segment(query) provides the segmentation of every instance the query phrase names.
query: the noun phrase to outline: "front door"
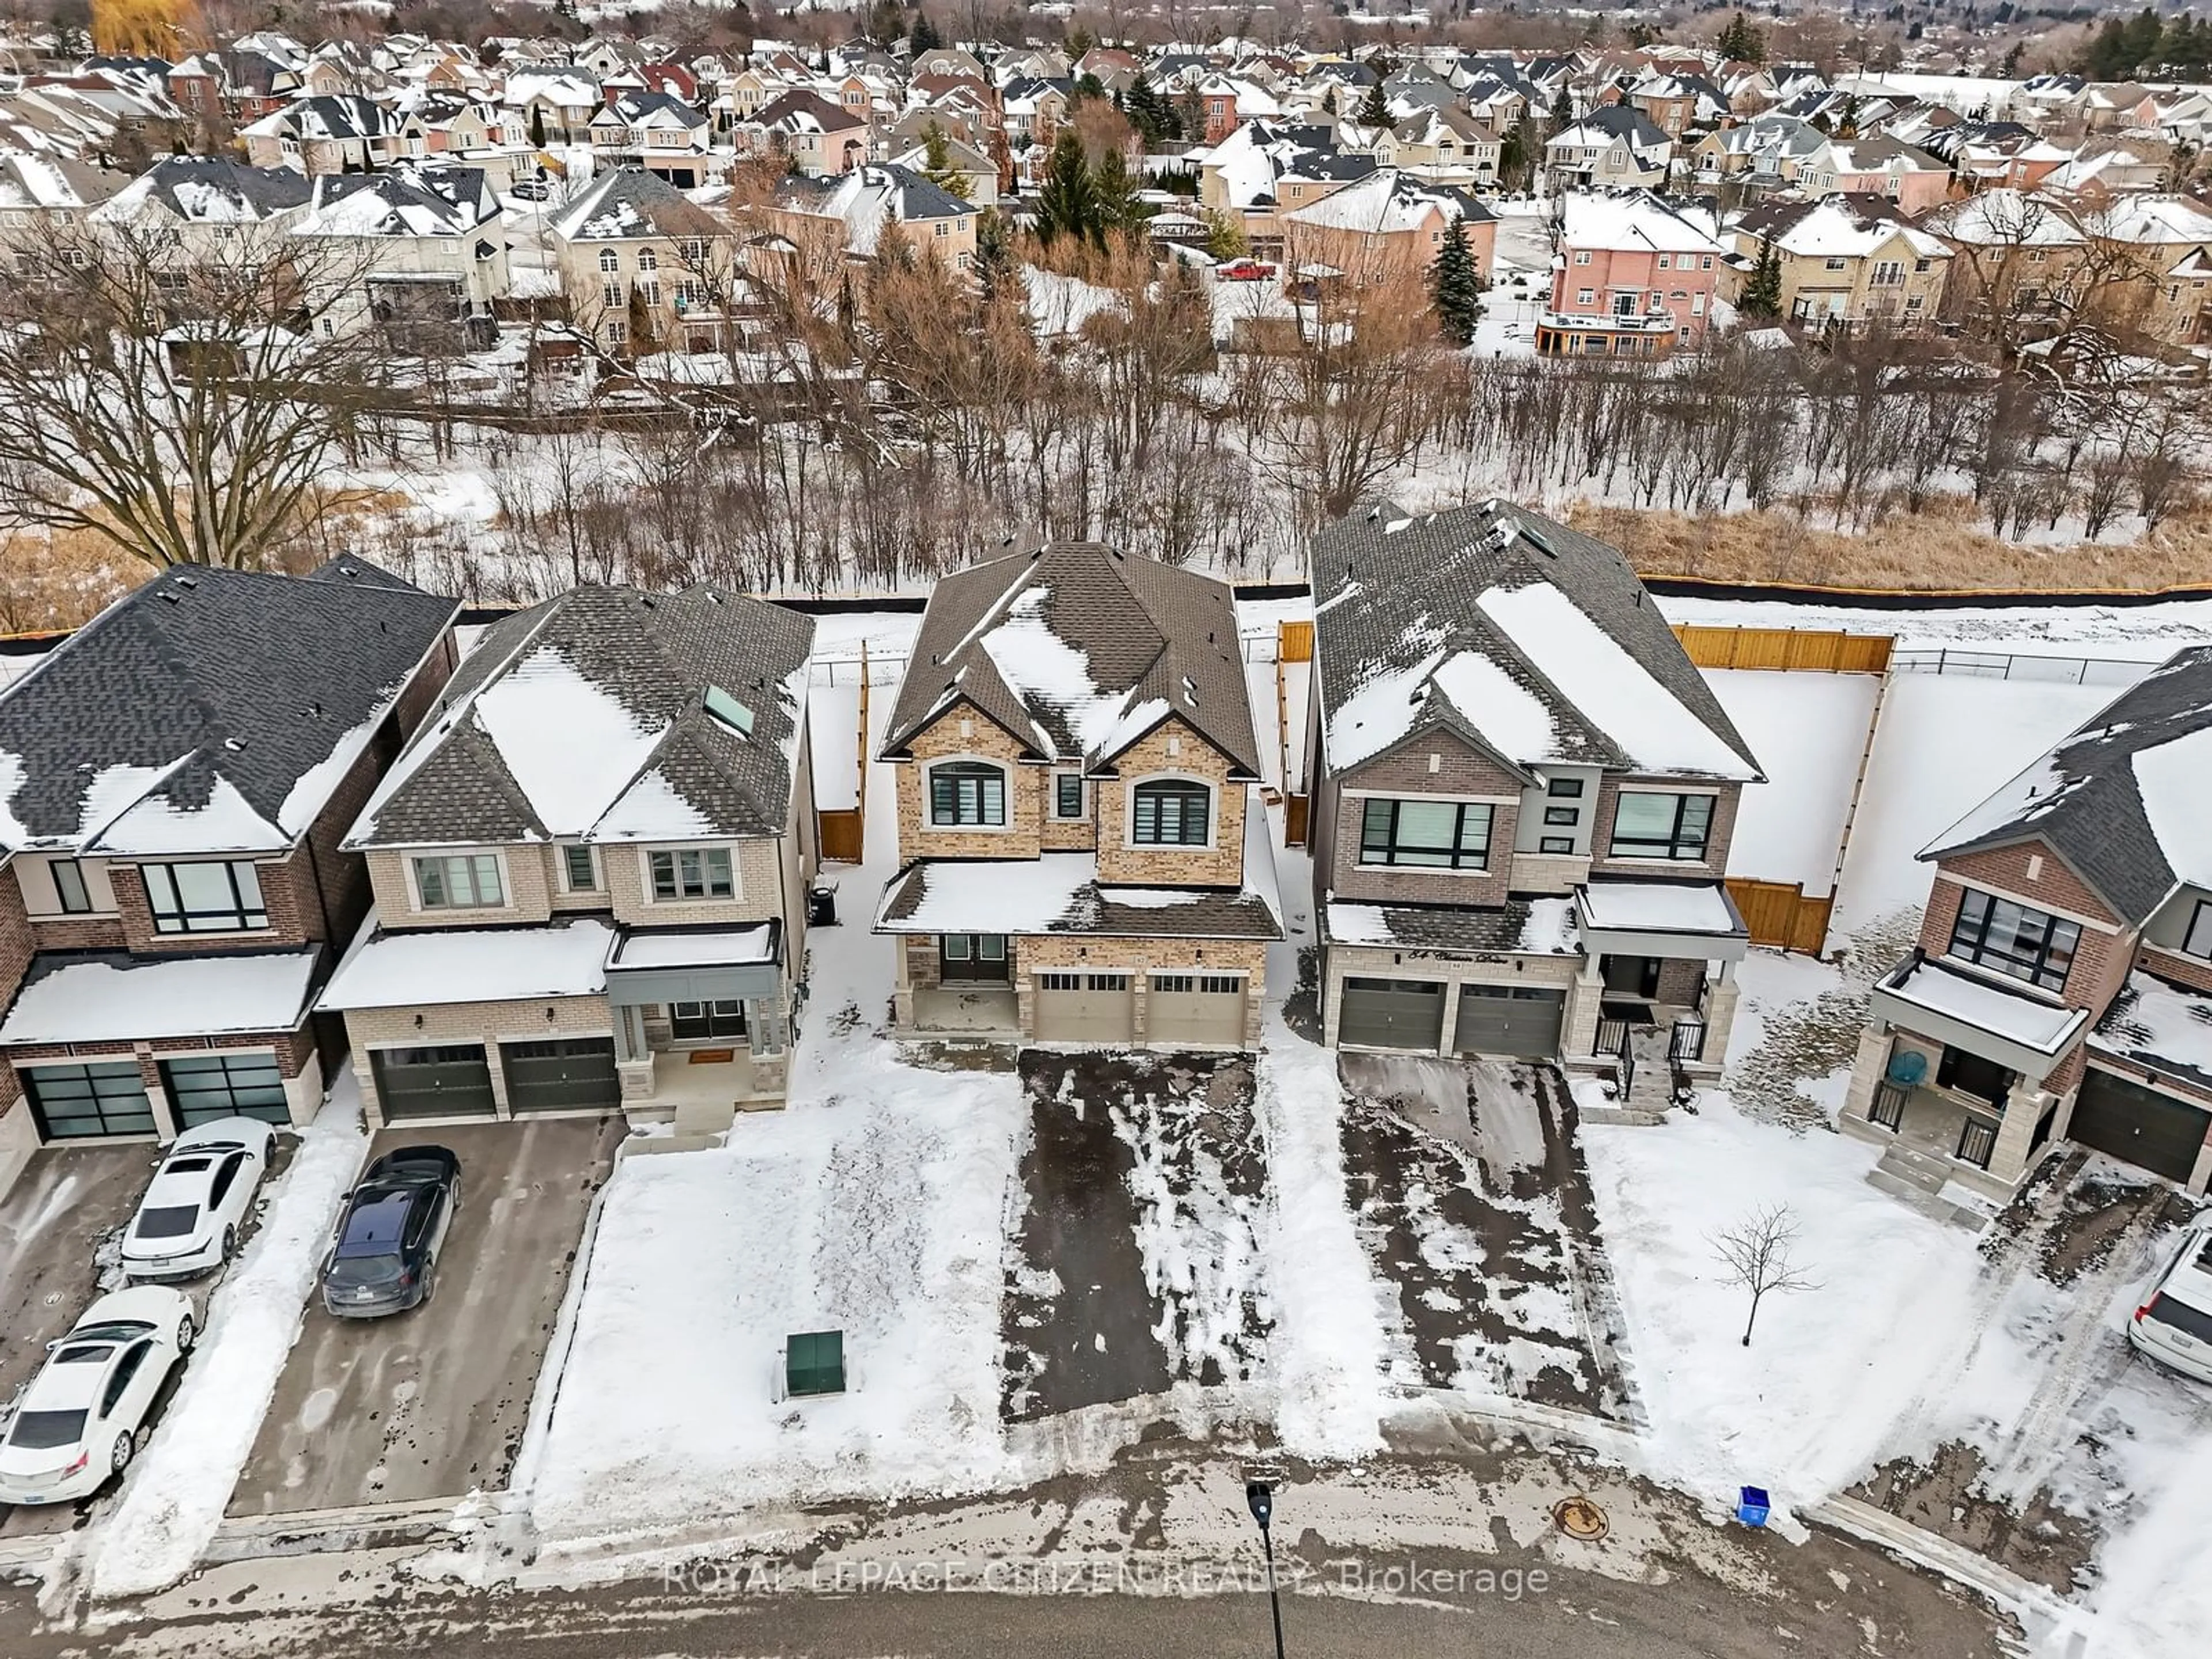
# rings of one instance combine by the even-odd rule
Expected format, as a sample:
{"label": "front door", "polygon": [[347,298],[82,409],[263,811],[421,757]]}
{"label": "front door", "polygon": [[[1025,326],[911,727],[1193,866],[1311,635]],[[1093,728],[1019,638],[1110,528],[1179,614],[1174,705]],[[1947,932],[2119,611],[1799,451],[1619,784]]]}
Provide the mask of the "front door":
{"label": "front door", "polygon": [[942,981],[1007,981],[1009,978],[1008,957],[1006,935],[949,934],[939,937],[940,978]]}
{"label": "front door", "polygon": [[1601,958],[1601,969],[1605,991],[1616,994],[1650,999],[1656,997],[1661,964],[1660,958],[1632,956],[1606,955]]}

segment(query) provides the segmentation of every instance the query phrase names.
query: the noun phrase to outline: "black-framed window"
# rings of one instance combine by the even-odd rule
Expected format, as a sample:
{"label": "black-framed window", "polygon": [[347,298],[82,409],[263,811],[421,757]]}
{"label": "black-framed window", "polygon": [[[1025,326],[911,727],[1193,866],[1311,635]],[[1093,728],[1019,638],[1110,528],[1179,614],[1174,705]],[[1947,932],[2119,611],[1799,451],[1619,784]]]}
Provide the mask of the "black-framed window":
{"label": "black-framed window", "polygon": [[720,1038],[742,1038],[747,1033],[743,1000],[715,1000],[697,1002],[678,1002],[671,1005],[671,1024],[672,1039],[681,1042],[707,1041]]}
{"label": "black-framed window", "polygon": [[1193,780],[1167,779],[1138,784],[1133,792],[1132,839],[1138,845],[1206,845],[1209,839],[1211,791],[1206,784]]}
{"label": "black-framed window", "polygon": [[1544,836],[1540,838],[1540,854],[1572,854],[1575,850],[1574,838],[1566,836]]}
{"label": "black-framed window", "polygon": [[2197,901],[2182,945],[2185,953],[2202,958],[2212,959],[2212,902]]}
{"label": "black-framed window", "polygon": [[270,926],[255,865],[247,861],[146,865],[141,867],[155,931],[163,934],[246,931]]}
{"label": "black-framed window", "polygon": [[1489,804],[1375,798],[1366,801],[1364,811],[1359,860],[1364,865],[1460,870],[1486,870],[1493,811]]}
{"label": "black-framed window", "polygon": [[1000,767],[976,762],[948,762],[931,768],[929,775],[931,823],[939,827],[1002,826],[1006,823],[1005,771]]}
{"label": "black-framed window", "polygon": [[1578,777],[1554,777],[1547,781],[1547,792],[1551,797],[1579,799],[1584,793],[1584,780]]}
{"label": "black-framed window", "polygon": [[499,859],[495,854],[417,858],[414,861],[417,890],[423,908],[483,908],[504,907],[506,902]]}
{"label": "black-framed window", "polygon": [[734,890],[731,852],[725,847],[655,851],[649,855],[654,900],[662,902],[732,898]]}
{"label": "black-framed window", "polygon": [[1580,807],[1576,806],[1546,806],[1543,821],[1547,825],[1572,827],[1579,823]]}
{"label": "black-framed window", "polygon": [[1624,790],[1617,799],[1609,857],[1703,861],[1707,855],[1714,799],[1711,795]]}
{"label": "black-framed window", "polygon": [[49,867],[60,911],[68,915],[89,914],[94,908],[81,863],[74,859],[57,859],[51,861]]}
{"label": "black-framed window", "polygon": [[1954,957],[2055,992],[2062,990],[2081,936],[2079,924],[1970,888],[1964,892],[1947,953]]}
{"label": "black-framed window", "polygon": [[563,848],[564,871],[567,887],[571,892],[590,892],[599,890],[601,886],[594,850],[589,844],[568,844]]}
{"label": "black-framed window", "polygon": [[1080,819],[1084,815],[1084,781],[1079,774],[1064,773],[1055,775],[1054,816],[1061,819]]}

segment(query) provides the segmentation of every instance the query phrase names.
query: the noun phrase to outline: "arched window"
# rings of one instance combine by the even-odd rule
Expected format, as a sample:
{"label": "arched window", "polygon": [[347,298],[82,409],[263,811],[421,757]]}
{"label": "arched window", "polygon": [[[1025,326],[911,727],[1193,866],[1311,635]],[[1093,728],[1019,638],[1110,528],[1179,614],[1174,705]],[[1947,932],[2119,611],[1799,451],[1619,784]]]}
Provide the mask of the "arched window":
{"label": "arched window", "polygon": [[619,252],[616,250],[609,248],[601,251],[599,256],[599,266],[601,272],[611,273],[618,271],[620,265]]}
{"label": "arched window", "polygon": [[646,247],[638,250],[636,258],[639,270],[657,270],[658,264],[657,252],[653,248]]}
{"label": "arched window", "polygon": [[1002,826],[1006,823],[1006,775],[1002,768],[981,762],[956,761],[940,763],[929,769],[930,823],[936,827]]}
{"label": "arched window", "polygon": [[1134,787],[1133,807],[1133,841],[1139,845],[1205,845],[1209,840],[1211,791],[1204,782],[1186,779],[1167,779],[1140,783]]}

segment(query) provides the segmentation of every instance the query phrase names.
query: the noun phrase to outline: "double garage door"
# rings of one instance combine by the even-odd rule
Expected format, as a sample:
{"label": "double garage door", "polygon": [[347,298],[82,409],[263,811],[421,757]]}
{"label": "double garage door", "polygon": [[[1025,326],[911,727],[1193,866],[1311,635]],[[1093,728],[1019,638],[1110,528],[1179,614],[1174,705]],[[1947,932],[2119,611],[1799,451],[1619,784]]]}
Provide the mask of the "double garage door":
{"label": "double garage door", "polygon": [[[127,1060],[25,1068],[24,1076],[38,1127],[46,1139],[156,1133],[157,1126],[137,1062]],[[176,1129],[184,1130],[229,1116],[244,1115],[281,1125],[290,1123],[290,1111],[277,1059],[273,1050],[258,1053],[179,1055],[161,1058],[157,1066]]]}
{"label": "double garage door", "polygon": [[2075,1141],[2177,1182],[2187,1182],[2212,1127],[2212,1113],[2118,1076],[2092,1068],[2087,1073],[2073,1111],[2068,1134]]}
{"label": "double garage door", "polygon": [[[1564,992],[1540,987],[1462,984],[1453,1036],[1453,1052],[1547,1058],[1558,1054],[1564,1008]],[[1447,986],[1442,981],[1346,977],[1341,996],[1337,1040],[1346,1046],[1437,1053],[1442,1048]]]}
{"label": "double garage door", "polygon": [[[371,1065],[385,1120],[495,1116],[496,1109],[487,1048],[482,1044],[441,1044],[375,1050]],[[509,1109],[516,1114],[612,1107],[620,1098],[611,1037],[517,1041],[500,1045]]]}
{"label": "double garage door", "polygon": [[[1243,974],[1155,972],[1146,981],[1146,1042],[1209,1048],[1240,1048],[1244,1047],[1248,982]],[[1035,975],[1035,1031],[1038,1041],[1109,1044],[1132,1042],[1135,1033],[1135,975],[1123,971],[1048,971]]]}

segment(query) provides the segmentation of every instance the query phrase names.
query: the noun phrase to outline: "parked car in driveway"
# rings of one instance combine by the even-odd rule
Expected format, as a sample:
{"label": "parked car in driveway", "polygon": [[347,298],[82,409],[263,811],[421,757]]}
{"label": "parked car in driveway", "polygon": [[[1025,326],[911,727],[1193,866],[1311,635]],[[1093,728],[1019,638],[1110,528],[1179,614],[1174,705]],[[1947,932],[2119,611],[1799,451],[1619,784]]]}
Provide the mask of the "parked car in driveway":
{"label": "parked car in driveway", "polygon": [[321,1280],[324,1307],[336,1317],[374,1317],[407,1310],[428,1299],[434,1287],[436,1262],[459,1199],[459,1161],[453,1152],[440,1146],[402,1147],[377,1159],[349,1196]]}
{"label": "parked car in driveway", "polygon": [[2212,1382],[2212,1227],[2192,1229],[2185,1234],[2174,1258],[2128,1323],[2128,1337],[2133,1346],[2166,1365],[2199,1381]]}
{"label": "parked car in driveway", "polygon": [[123,1237],[122,1266],[133,1282],[187,1279],[210,1271],[229,1259],[269,1167],[274,1131],[267,1122],[235,1115],[198,1126],[179,1135],[165,1154]]}
{"label": "parked car in driveway", "polygon": [[187,1295],[169,1287],[137,1286],[104,1295],[91,1304],[67,1335],[52,1343],[45,1366],[26,1390],[0,1443],[0,1504],[32,1504],[72,1501],[89,1496],[127,1465],[143,1442],[147,1419],[165,1379],[191,1346],[197,1332],[194,1304]]}

